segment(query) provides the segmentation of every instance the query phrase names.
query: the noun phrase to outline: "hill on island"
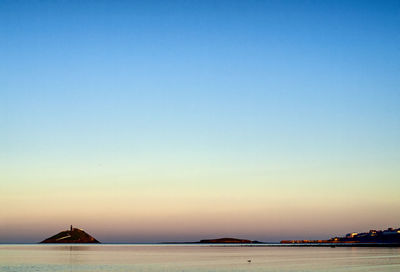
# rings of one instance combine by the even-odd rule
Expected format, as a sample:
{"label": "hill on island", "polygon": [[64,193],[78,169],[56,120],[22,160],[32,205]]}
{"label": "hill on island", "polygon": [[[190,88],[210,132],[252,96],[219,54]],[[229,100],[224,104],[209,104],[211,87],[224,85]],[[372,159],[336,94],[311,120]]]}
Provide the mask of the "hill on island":
{"label": "hill on island", "polygon": [[217,239],[205,239],[200,241],[199,243],[259,243],[261,242],[248,240],[247,239],[229,238],[219,238]]}
{"label": "hill on island", "polygon": [[46,239],[39,243],[100,243],[100,242],[90,235],[81,229],[71,227],[70,230],[63,231],[51,237]]}

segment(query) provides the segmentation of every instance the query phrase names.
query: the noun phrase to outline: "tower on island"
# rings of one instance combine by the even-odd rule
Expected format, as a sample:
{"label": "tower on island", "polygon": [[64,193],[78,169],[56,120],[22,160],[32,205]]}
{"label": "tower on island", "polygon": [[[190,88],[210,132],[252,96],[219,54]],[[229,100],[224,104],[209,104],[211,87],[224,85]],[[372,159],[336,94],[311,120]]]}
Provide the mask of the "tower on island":
{"label": "tower on island", "polygon": [[70,231],[72,231],[73,230],[73,226],[71,224],[70,226]]}

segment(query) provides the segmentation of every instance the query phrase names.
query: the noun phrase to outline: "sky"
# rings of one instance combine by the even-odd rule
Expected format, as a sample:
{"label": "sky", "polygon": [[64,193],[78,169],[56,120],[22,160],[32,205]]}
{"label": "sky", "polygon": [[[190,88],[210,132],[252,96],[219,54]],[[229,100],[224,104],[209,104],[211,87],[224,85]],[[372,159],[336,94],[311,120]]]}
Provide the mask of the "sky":
{"label": "sky", "polygon": [[204,238],[233,237],[271,241],[286,239],[322,239],[351,232],[400,226],[400,1],[60,1],[15,1],[1,0],[0,5],[0,243],[30,243],[37,242],[68,228],[70,224],[84,229],[102,242],[196,241]]}

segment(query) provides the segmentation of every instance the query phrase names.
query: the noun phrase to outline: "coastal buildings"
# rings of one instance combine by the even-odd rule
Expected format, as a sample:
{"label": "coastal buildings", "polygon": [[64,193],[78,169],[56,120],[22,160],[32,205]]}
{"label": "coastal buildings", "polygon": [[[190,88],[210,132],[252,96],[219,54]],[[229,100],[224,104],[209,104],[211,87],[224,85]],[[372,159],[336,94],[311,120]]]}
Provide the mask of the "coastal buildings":
{"label": "coastal buildings", "polygon": [[371,230],[368,232],[364,232],[360,233],[356,232],[352,232],[345,235],[345,237],[335,237],[328,240],[284,240],[280,243],[287,244],[294,244],[323,243],[363,243],[396,244],[400,244],[400,228],[395,229],[393,228],[389,228],[385,230]]}

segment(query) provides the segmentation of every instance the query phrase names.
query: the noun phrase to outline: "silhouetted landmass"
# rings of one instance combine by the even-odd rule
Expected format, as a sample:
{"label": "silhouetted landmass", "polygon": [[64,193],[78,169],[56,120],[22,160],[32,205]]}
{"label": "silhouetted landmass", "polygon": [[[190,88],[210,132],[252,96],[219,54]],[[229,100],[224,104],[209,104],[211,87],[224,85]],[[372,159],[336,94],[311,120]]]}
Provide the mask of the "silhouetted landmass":
{"label": "silhouetted landmass", "polygon": [[228,238],[217,238],[215,239],[206,239],[195,242],[163,242],[163,244],[197,244],[201,243],[208,244],[231,244],[229,243],[236,244],[253,244],[257,243],[258,244],[262,244],[263,242],[248,240],[248,239]]}
{"label": "silhouetted landmass", "polygon": [[71,226],[70,230],[63,231],[51,237],[46,239],[39,243],[100,243],[100,242],[90,235],[84,231],[80,229],[76,228],[74,228]]}
{"label": "silhouetted landmass", "polygon": [[248,244],[253,243],[261,243],[257,241],[253,241],[245,239],[229,238],[219,238],[217,239],[205,239],[200,241],[199,243],[244,243]]}
{"label": "silhouetted landmass", "polygon": [[370,230],[369,232],[357,233],[356,232],[350,233],[343,237],[335,237],[328,240],[283,240],[279,243],[286,244],[339,244],[337,243],[346,244],[400,244],[400,228],[397,229],[389,228],[386,230]]}

